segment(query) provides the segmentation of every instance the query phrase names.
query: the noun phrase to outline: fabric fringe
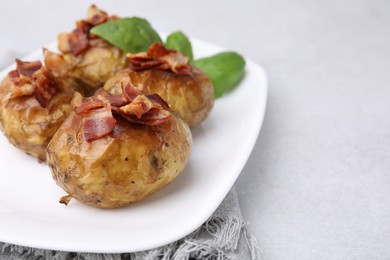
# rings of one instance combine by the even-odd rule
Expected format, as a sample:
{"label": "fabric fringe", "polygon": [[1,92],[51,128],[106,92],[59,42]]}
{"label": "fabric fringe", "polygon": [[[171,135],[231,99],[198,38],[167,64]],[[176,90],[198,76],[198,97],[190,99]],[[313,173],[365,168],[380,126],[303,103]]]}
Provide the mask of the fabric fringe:
{"label": "fabric fringe", "polygon": [[142,252],[121,254],[103,254],[66,252],[38,249],[30,248],[2,243],[0,241],[0,260],[42,260],[46,259],[61,260],[156,260],[154,259],[163,260],[216,260],[255,259],[259,258],[257,242],[255,238],[248,230],[245,223],[239,218],[235,217],[224,218],[222,217],[213,216],[198,229],[184,238],[162,247]]}

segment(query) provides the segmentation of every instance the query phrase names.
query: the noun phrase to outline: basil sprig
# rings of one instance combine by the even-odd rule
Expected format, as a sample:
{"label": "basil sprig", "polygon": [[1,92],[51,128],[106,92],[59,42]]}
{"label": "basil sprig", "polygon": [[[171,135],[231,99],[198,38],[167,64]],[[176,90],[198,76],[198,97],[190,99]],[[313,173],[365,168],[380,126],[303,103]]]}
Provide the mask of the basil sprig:
{"label": "basil sprig", "polygon": [[205,72],[210,78],[214,86],[214,94],[216,98],[220,97],[227,92],[233,89],[240,81],[244,75],[245,67],[245,61],[242,56],[235,52],[230,51],[228,52],[222,52],[215,55],[199,59],[194,61],[193,65],[199,68]]}
{"label": "basil sprig", "polygon": [[135,53],[139,52],[146,51],[150,45],[156,42],[162,42],[161,38],[155,30],[151,26],[147,20],[137,17],[133,17],[131,18],[127,18],[110,21],[97,26],[93,27],[90,32],[102,38],[121,49],[125,52]]}

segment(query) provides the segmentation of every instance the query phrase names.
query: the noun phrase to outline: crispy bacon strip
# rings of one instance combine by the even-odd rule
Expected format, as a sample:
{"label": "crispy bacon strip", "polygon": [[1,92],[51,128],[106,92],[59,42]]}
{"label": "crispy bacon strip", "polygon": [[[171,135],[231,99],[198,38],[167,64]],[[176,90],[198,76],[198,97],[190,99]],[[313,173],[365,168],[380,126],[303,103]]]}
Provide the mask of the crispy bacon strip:
{"label": "crispy bacon strip", "polygon": [[112,114],[111,109],[111,105],[109,101],[105,97],[101,95],[96,96],[91,98],[74,109],[76,113],[83,116],[82,121],[82,127],[84,134],[85,139],[88,141],[92,141],[107,135],[112,132],[115,126],[116,122]]}
{"label": "crispy bacon strip", "polygon": [[121,107],[127,105],[129,101],[122,95],[107,95],[106,97],[109,101],[112,106],[112,109]]}
{"label": "crispy bacon strip", "polygon": [[140,95],[131,103],[127,105],[120,108],[118,112],[122,117],[131,122],[134,123],[153,126],[158,125],[170,119],[171,118],[171,114],[168,110],[162,109],[162,107],[148,99],[145,95]]}
{"label": "crispy bacon strip", "polygon": [[[128,104],[117,109],[115,111],[128,121],[135,123],[154,126],[162,123],[170,119],[171,115],[168,104],[157,94],[151,95],[145,95],[141,94],[136,88],[129,83],[125,84],[127,85],[122,84],[123,95],[129,100]],[[138,93],[135,97],[130,95],[136,94],[134,93]]]}
{"label": "crispy bacon strip", "polygon": [[[129,83],[124,86],[122,84],[122,89],[123,93],[120,95],[112,95],[101,89],[96,92],[94,96],[79,104],[74,109],[75,113],[82,116],[82,127],[85,139],[88,141],[92,141],[107,135],[113,131],[116,121],[112,113],[114,112],[130,122],[140,124],[153,126],[158,125],[170,119],[171,115],[168,104],[159,96],[157,94],[151,95],[145,95],[141,94]],[[73,99],[78,99],[79,94]],[[134,94],[137,93],[137,95],[130,98]]]}
{"label": "crispy bacon strip", "polygon": [[42,67],[42,63],[40,61],[28,62],[24,62],[19,59],[16,59],[17,69],[18,73],[22,75],[27,77],[31,77],[33,73],[40,69]]}
{"label": "crispy bacon strip", "polygon": [[138,90],[133,86],[132,86],[130,82],[125,79],[124,79],[119,83],[121,84],[122,92],[123,96],[130,102],[132,102],[137,96],[141,94],[142,93]]}
{"label": "crispy bacon strip", "polygon": [[145,95],[138,95],[132,102],[124,106],[120,107],[120,111],[124,113],[125,114],[133,114],[139,119],[146,113],[148,112],[154,107],[152,101],[148,99]]}
{"label": "crispy bacon strip", "polygon": [[16,78],[20,77],[20,75],[17,69],[13,70],[12,69],[9,73],[8,71],[8,76],[11,78]]}
{"label": "crispy bacon strip", "polygon": [[84,117],[82,123],[83,124],[84,136],[87,141],[92,141],[107,135],[112,132],[116,124],[116,121],[112,115],[111,109],[103,108],[97,109],[92,111],[85,116]]}
{"label": "crispy bacon strip", "polygon": [[96,96],[100,95],[105,97],[110,103],[112,107],[112,110],[115,110],[120,107],[128,104],[129,102],[129,100],[124,97],[123,93],[121,94],[110,94],[102,88],[99,88],[95,93]]}
{"label": "crispy bacon strip", "polygon": [[171,118],[171,114],[169,111],[156,109],[152,109],[147,113],[143,114],[141,118],[139,118],[134,114],[130,112],[126,113],[120,111],[119,114],[124,118],[129,121],[133,123],[145,125],[154,126],[161,124],[167,121]]}
{"label": "crispy bacon strip", "polygon": [[188,57],[184,55],[180,52],[175,50],[167,49],[160,43],[153,43],[146,52],[142,52],[135,54],[128,53],[127,56],[130,60],[131,68],[135,71],[141,71],[151,69],[170,70],[175,73],[180,75],[192,73],[192,68],[188,61]]}
{"label": "crispy bacon strip", "polygon": [[92,99],[92,100],[82,103],[82,104],[74,109],[74,111],[78,114],[84,114],[90,111],[91,110],[98,109],[96,108],[101,108],[105,106],[105,102],[103,100],[99,99]]}
{"label": "crispy bacon strip", "polygon": [[90,29],[96,26],[111,20],[118,19],[114,16],[109,16],[106,12],[97,8],[96,5],[91,5],[87,12],[87,18],[76,22],[76,28],[72,32],[68,33],[61,33],[58,37],[58,48],[64,53],[71,53],[77,57],[90,47],[90,41],[97,36],[89,34]]}
{"label": "crispy bacon strip", "polygon": [[[130,57],[131,66],[134,71],[141,71],[151,69],[158,69],[165,63],[161,60],[156,60],[148,58],[136,57],[132,57],[131,59]],[[128,54],[128,56],[129,58],[131,54]]]}
{"label": "crispy bacon strip", "polygon": [[70,49],[73,54],[73,55],[77,56],[79,55],[88,48],[88,44],[89,44],[87,35],[82,28],[79,27],[72,31],[72,32],[69,36],[68,41]]}
{"label": "crispy bacon strip", "polygon": [[42,107],[47,107],[47,106],[57,90],[56,86],[58,83],[57,79],[52,74],[46,67],[42,67],[42,63],[39,61],[30,62],[26,62],[16,59],[17,69],[9,72],[9,76],[13,83],[11,87],[11,98],[14,98],[24,96],[29,96],[33,95],[41,106]]}
{"label": "crispy bacon strip", "polygon": [[52,98],[56,92],[57,79],[44,67],[41,68],[41,69],[37,71],[32,75],[32,79],[34,88],[33,94],[40,105],[45,108],[49,103]]}
{"label": "crispy bacon strip", "polygon": [[32,95],[34,87],[33,86],[26,77],[21,77],[21,75],[18,71],[17,69],[10,71],[8,75],[8,76],[12,82],[13,83],[10,88],[11,92],[11,96],[9,97],[13,98],[21,96]]}
{"label": "crispy bacon strip", "polygon": [[150,57],[156,58],[160,58],[171,53],[175,53],[178,51],[166,49],[161,43],[156,43],[152,45],[151,45],[147,51],[147,55]]}

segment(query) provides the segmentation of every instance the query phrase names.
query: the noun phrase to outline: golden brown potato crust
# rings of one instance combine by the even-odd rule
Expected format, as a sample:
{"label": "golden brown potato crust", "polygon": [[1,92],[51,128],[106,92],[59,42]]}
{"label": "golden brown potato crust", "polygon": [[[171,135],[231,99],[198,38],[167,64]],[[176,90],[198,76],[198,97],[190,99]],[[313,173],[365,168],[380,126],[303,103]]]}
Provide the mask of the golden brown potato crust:
{"label": "golden brown potato crust", "polygon": [[112,133],[96,140],[87,143],[81,130],[82,116],[78,115],[73,112],[57,132],[49,144],[47,151],[47,159],[55,181],[61,187],[72,197],[88,205],[101,208],[112,208],[121,207],[133,202],[139,201],[170,183],[184,168],[188,159],[192,140],[189,128],[180,118],[174,116],[168,121],[156,126],[149,126],[132,124],[120,117],[116,117],[117,123]]}
{"label": "golden brown potato crust", "polygon": [[[46,157],[45,150],[50,140],[62,123],[72,110],[71,101],[73,96],[74,86],[72,81],[62,81],[62,85],[65,85],[69,87],[69,91],[60,91],[56,93],[46,108],[41,107],[34,96],[24,96],[11,98],[10,87],[12,83],[8,76],[2,82],[0,88],[0,121],[4,132],[10,143],[29,154],[36,157],[41,161],[45,161]],[[64,86],[60,88],[65,88]]]}
{"label": "golden brown potato crust", "polygon": [[120,71],[104,85],[104,89],[113,94],[121,93],[120,83],[118,84],[122,78],[129,77],[132,84],[138,89],[145,94],[158,94],[169,104],[171,111],[178,113],[191,128],[201,123],[209,114],[213,106],[214,102],[213,86],[210,80],[206,74],[197,68],[193,67],[192,73],[185,75],[178,75],[170,71],[165,71],[154,69],[137,72],[127,69]]}
{"label": "golden brown potato crust", "polygon": [[113,77],[116,73],[124,68],[127,64],[126,55],[118,48],[107,43],[99,39],[94,40],[100,42],[97,46],[92,46],[79,56],[75,56],[72,54],[64,54],[64,58],[68,63],[70,67],[68,76],[76,79],[82,83],[87,94],[93,94],[93,92],[104,84],[109,78]]}

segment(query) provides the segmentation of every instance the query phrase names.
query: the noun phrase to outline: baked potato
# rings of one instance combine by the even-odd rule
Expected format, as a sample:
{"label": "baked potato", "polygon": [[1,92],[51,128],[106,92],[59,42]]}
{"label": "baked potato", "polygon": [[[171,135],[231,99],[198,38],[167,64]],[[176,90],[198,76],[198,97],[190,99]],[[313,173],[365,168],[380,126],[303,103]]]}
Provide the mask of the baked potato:
{"label": "baked potato", "polygon": [[40,61],[34,62],[24,62],[17,59],[17,69],[10,72],[6,78],[2,81],[0,88],[0,120],[2,129],[10,143],[31,155],[37,157],[39,161],[45,161],[45,148],[56,131],[71,111],[72,109],[70,103],[74,92],[77,88],[77,84],[69,78],[58,78],[53,75],[47,67],[43,66]]}
{"label": "baked potato", "polygon": [[207,75],[202,71],[188,64],[187,58],[177,51],[165,49],[161,44],[157,43],[152,45],[146,53],[130,54],[129,56],[131,67],[118,72],[114,77],[108,80],[103,88],[110,93],[115,94],[121,92],[121,80],[126,79],[140,91],[145,94],[157,94],[163,98],[169,105],[171,110],[175,112],[184,119],[191,128],[201,123],[209,115],[214,103],[213,85]]}
{"label": "baked potato", "polygon": [[76,101],[82,97],[75,96],[75,109],[59,129],[50,142],[47,149],[47,159],[55,181],[68,195],[61,198],[60,202],[67,204],[71,198],[75,199],[88,205],[100,208],[117,208],[140,200],[166,186],[181,173],[187,163],[192,142],[191,133],[187,125],[183,120],[167,111],[167,106],[155,106],[155,101],[161,104],[162,100],[156,96],[135,95],[130,98],[131,102],[124,102],[120,95],[104,97],[102,90],[93,97],[87,98],[84,102]]}
{"label": "baked potato", "polygon": [[68,76],[76,79],[84,86],[86,94],[91,94],[102,85],[118,71],[124,68],[127,64],[126,56],[120,49],[95,35],[90,34],[90,30],[95,26],[118,18],[115,16],[110,16],[105,12],[92,5],[88,11],[86,19],[76,22],[76,27],[72,32],[59,34],[58,39],[58,49],[64,54],[64,59],[68,65]]}

